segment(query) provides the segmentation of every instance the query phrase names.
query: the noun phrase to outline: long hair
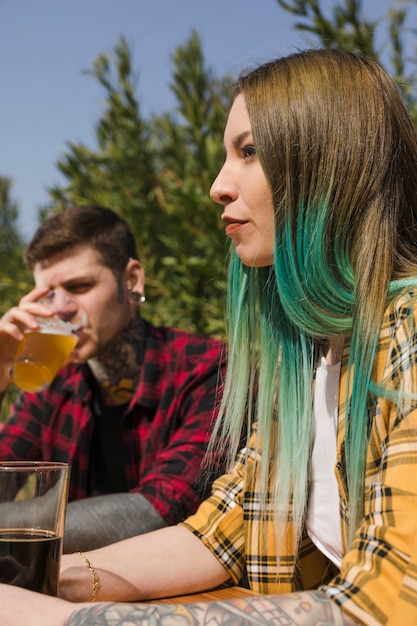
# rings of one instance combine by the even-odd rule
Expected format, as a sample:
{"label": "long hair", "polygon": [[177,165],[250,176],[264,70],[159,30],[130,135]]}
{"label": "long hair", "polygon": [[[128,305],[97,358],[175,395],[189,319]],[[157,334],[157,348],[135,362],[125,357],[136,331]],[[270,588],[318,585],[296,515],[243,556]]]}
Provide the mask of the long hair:
{"label": "long hair", "polygon": [[261,493],[265,501],[272,474],[275,486],[273,496],[278,523],[291,517],[296,527],[295,542],[299,540],[305,515],[312,436],[312,389],[318,342],[325,338],[346,333],[350,343],[345,452],[352,536],[363,513],[364,474],[369,424],[369,398],[373,389],[372,369],[383,314],[390,301],[407,285],[416,285],[417,266],[417,134],[395,84],[377,62],[356,53],[320,49],[300,52],[265,64],[239,77],[235,94],[243,94],[250,117],[256,150],[272,192],[275,214],[275,249],[273,266],[266,268],[244,267],[232,249],[229,276],[228,307],[229,361],[225,389],[216,429],[230,440],[230,462],[237,453],[245,412],[258,426],[261,472]]}

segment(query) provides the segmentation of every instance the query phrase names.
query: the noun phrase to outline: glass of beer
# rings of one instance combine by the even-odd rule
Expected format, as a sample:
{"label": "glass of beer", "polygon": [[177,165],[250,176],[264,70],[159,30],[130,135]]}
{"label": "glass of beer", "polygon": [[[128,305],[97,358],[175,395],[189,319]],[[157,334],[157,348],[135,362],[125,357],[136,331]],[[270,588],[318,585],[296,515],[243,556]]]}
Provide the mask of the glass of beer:
{"label": "glass of beer", "polygon": [[68,295],[57,297],[54,291],[38,301],[55,314],[51,317],[45,317],[35,316],[39,324],[39,329],[35,331],[25,331],[23,340],[18,345],[10,373],[14,383],[24,391],[38,392],[49,386],[58,372],[67,361],[78,342],[80,333],[87,317],[80,303]]}
{"label": "glass of beer", "polygon": [[57,595],[60,565],[62,550],[70,471],[70,466],[64,463],[6,461],[0,463],[0,582],[14,585],[53,596]]}

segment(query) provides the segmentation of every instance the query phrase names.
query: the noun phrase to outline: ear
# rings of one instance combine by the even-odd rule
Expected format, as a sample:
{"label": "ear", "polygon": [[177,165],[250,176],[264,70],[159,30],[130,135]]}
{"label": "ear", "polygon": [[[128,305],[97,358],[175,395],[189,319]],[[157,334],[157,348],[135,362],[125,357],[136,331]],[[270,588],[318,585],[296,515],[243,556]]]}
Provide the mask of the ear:
{"label": "ear", "polygon": [[129,259],[126,267],[125,274],[127,287],[129,291],[135,292],[139,294],[144,295],[145,287],[145,273],[143,267],[140,262],[136,259]]}

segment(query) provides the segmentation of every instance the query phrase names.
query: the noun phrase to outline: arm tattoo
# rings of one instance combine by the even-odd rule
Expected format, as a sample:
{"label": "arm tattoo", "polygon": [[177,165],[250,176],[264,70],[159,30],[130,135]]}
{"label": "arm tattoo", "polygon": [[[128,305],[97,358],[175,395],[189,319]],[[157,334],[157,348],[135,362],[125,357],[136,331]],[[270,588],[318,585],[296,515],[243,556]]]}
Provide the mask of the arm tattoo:
{"label": "arm tattoo", "polygon": [[350,618],[344,615],[339,607],[321,593],[307,592],[300,594],[295,593],[283,596],[246,597],[232,600],[184,604],[159,604],[153,603],[119,604],[115,603],[99,604],[74,612],[65,626],[275,626],[346,626],[355,624]]}
{"label": "arm tattoo", "polygon": [[164,519],[147,499],[139,493],[118,493],[97,496],[70,502],[67,508],[64,541],[64,553],[70,553],[78,551],[86,551],[114,543],[123,539],[148,532],[167,525]]}

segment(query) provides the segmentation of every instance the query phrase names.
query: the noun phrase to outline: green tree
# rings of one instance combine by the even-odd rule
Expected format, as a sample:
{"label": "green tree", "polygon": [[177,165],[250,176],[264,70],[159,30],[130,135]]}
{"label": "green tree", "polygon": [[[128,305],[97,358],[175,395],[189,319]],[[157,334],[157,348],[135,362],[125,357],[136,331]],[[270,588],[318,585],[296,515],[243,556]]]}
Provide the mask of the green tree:
{"label": "green tree", "polygon": [[[22,263],[22,254],[24,244],[17,227],[18,211],[18,203],[11,198],[12,180],[7,177],[0,176],[0,231],[2,235],[0,239],[0,317],[10,308],[18,303],[19,299],[33,286],[32,276],[24,267]],[[10,404],[16,396],[17,390],[15,386],[11,386],[4,399],[0,411],[0,422],[4,420],[7,415]]]}
{"label": "green tree", "polygon": [[230,79],[217,80],[205,65],[198,35],[194,32],[187,43],[177,49],[173,57],[174,69],[171,87],[177,102],[176,110],[153,119],[153,133],[157,157],[156,161],[159,185],[156,191],[162,212],[166,216],[168,228],[159,234],[166,251],[159,269],[160,280],[165,290],[165,305],[171,313],[171,321],[176,324],[174,312],[178,302],[188,303],[183,311],[184,316],[178,323],[213,334],[222,335],[224,323],[225,264],[227,248],[220,217],[220,210],[210,199],[209,190],[223,160],[222,143],[226,110],[230,95]]}
{"label": "green tree", "polygon": [[17,303],[21,296],[29,290],[33,283],[30,273],[23,267],[22,260],[22,255],[24,243],[19,233],[17,224],[18,214],[18,204],[11,197],[12,182],[10,178],[0,176],[0,231],[2,235],[0,239],[0,316],[4,314],[9,308]]}
{"label": "green tree", "polygon": [[105,54],[99,56],[90,73],[106,92],[106,104],[96,129],[97,146],[91,150],[82,144],[68,143],[66,153],[56,164],[68,183],[49,189],[54,209],[61,210],[71,204],[100,204],[112,207],[127,219],[137,239],[139,254],[147,273],[147,296],[150,303],[152,321],[219,335],[223,333],[223,301],[225,286],[225,244],[221,241],[219,212],[208,196],[209,188],[221,162],[220,150],[227,96],[226,80],[216,81],[205,65],[198,35],[193,33],[188,43],[177,50],[173,57],[174,68],[172,88],[178,103],[175,111],[146,120],[142,117],[137,96],[129,47],[122,37],[114,49],[114,60]]}
{"label": "green tree", "polygon": [[[411,56],[407,53],[407,39],[416,33],[415,29],[410,29],[407,24],[412,4],[416,6],[416,0],[393,0],[390,10],[379,17],[371,20],[363,19],[365,3],[360,0],[345,0],[325,10],[320,0],[277,0],[279,6],[302,19],[294,24],[294,29],[313,35],[325,48],[337,47],[342,49],[360,51],[376,59],[384,65],[393,77],[405,101],[416,124],[417,124],[417,79],[415,53]],[[376,34],[384,30],[387,36],[380,46],[376,46]],[[375,15],[375,3],[370,1],[369,8]]]}

